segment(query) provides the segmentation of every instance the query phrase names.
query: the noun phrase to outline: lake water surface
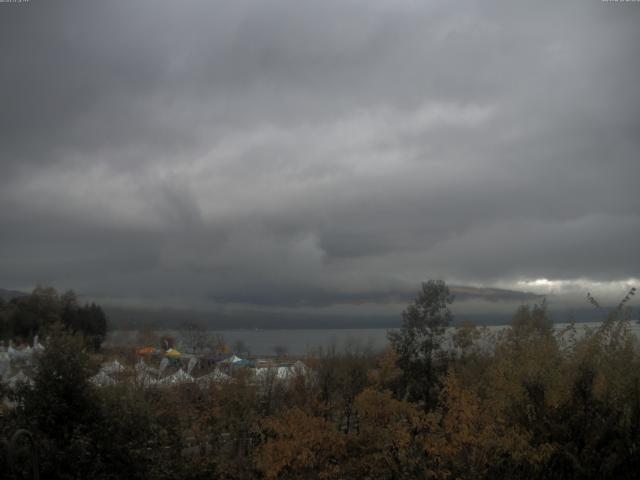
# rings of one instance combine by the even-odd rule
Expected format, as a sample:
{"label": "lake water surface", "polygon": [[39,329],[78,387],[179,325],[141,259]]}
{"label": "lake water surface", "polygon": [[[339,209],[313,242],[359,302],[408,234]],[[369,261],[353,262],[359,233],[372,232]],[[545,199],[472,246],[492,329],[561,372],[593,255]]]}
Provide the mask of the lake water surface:
{"label": "lake water surface", "polygon": [[[321,347],[326,348],[335,345],[339,351],[349,345],[367,346],[375,350],[381,350],[388,345],[387,333],[390,329],[372,328],[370,329],[283,329],[253,330],[244,329],[232,330],[220,330],[204,332],[206,337],[221,334],[228,345],[232,346],[238,341],[242,341],[253,355],[273,355],[276,347],[283,347],[289,355],[304,355],[314,351]],[[106,341],[106,345],[136,345],[137,331],[115,330],[109,333]],[[160,336],[167,334],[176,338],[179,345],[181,335],[179,330],[164,330],[155,332]],[[597,327],[597,322],[576,324],[577,331],[584,331],[584,329]],[[640,339],[640,324],[636,320],[630,324],[634,334]],[[487,333],[495,333],[505,328],[505,326],[488,326]],[[555,328],[559,329],[564,328],[568,324],[556,324]]]}

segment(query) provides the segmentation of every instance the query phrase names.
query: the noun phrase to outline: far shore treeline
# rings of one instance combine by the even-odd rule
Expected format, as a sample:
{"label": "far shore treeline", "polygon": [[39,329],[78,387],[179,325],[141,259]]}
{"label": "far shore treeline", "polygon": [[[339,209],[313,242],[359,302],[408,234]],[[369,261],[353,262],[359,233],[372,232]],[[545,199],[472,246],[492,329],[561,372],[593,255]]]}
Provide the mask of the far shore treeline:
{"label": "far shore treeline", "polygon": [[[36,356],[31,383],[0,384],[0,436],[8,438],[16,431],[27,432],[39,454],[39,478],[143,479],[310,480],[510,479],[635,479],[640,468],[640,344],[631,330],[633,288],[610,310],[589,294],[586,301],[602,321],[595,327],[579,333],[572,322],[561,330],[554,329],[545,301],[517,308],[507,328],[492,332],[466,322],[454,327],[453,348],[444,348],[445,332],[454,321],[450,307],[455,299],[444,281],[423,282],[414,301],[402,311],[400,328],[389,333],[389,347],[380,353],[354,342],[343,349],[325,348],[297,358],[281,353],[270,365],[302,365],[297,374],[281,380],[277,375],[255,376],[255,368],[242,364],[214,378],[226,378],[200,387],[193,382],[164,387],[146,387],[128,379],[145,363],[133,354],[106,347],[98,348],[106,330],[106,318],[100,306],[79,304],[72,293],[58,295],[53,289],[37,288],[32,295],[0,303],[0,319],[4,339],[26,340],[38,334],[45,344]],[[30,478],[34,464],[25,444],[2,450],[0,469],[6,479]],[[113,365],[115,359],[122,363],[120,381],[100,386],[92,381],[102,365]]]}

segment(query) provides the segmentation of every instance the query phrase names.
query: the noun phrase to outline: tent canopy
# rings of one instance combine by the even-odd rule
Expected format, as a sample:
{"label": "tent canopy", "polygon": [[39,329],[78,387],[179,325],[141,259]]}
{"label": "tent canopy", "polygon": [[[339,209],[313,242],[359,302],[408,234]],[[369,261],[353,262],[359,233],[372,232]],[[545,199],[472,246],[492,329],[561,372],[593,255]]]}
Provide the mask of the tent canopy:
{"label": "tent canopy", "polygon": [[143,347],[136,349],[136,354],[140,356],[143,356],[150,355],[156,352],[156,348],[151,346],[145,346],[147,347]]}
{"label": "tent canopy", "polygon": [[170,349],[165,352],[165,356],[171,359],[176,359],[180,358],[181,354],[178,350],[170,348]]}
{"label": "tent canopy", "polygon": [[157,382],[160,385],[173,385],[190,382],[194,380],[194,378],[183,370],[184,369],[180,369],[173,374],[163,378]]}
{"label": "tent canopy", "polygon": [[100,371],[103,372],[107,374],[119,373],[124,371],[125,369],[123,365],[117,360],[113,360],[115,361],[108,363],[104,363],[101,367]]}

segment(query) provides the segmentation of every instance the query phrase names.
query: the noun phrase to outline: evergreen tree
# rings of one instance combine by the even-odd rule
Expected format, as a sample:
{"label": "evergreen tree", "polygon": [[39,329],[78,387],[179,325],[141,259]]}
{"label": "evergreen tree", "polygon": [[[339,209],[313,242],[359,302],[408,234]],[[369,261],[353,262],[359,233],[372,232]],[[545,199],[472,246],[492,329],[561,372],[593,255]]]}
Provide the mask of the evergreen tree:
{"label": "evergreen tree", "polygon": [[439,355],[446,329],[451,324],[452,316],[448,306],[453,302],[453,297],[444,281],[430,280],[422,285],[421,290],[413,303],[408,306],[402,314],[403,323],[400,331],[393,331],[389,333],[389,339],[398,357],[398,364],[403,372],[403,381],[404,393],[409,399],[422,402],[425,408],[432,407],[437,398],[437,386],[438,366]]}

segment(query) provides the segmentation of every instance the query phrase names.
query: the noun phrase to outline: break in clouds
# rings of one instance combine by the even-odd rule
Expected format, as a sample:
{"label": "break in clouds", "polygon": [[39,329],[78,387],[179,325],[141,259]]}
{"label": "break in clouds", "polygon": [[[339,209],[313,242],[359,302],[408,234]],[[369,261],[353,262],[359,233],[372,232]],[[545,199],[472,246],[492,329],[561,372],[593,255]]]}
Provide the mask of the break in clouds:
{"label": "break in clouds", "polygon": [[587,290],[617,298],[640,276],[640,27],[640,8],[632,4],[575,1],[562,3],[378,1],[59,1],[32,0],[21,4],[0,4],[0,226],[0,287],[26,289],[42,282],[104,299],[172,304],[368,308],[384,302],[405,302],[427,278],[443,278],[448,283],[568,296],[582,301]]}

